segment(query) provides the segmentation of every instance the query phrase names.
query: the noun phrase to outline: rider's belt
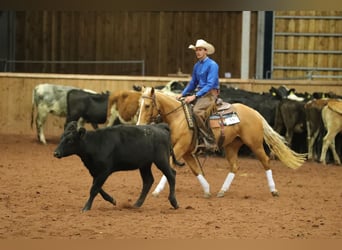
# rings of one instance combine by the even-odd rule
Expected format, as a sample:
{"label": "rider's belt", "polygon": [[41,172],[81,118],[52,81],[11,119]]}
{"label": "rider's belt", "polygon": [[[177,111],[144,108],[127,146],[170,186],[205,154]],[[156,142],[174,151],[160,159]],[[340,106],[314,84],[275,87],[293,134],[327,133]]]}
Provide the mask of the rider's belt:
{"label": "rider's belt", "polygon": [[[214,96],[217,97],[219,94],[219,90],[217,89],[212,89],[206,93],[209,93]],[[198,98],[197,94],[196,93],[196,98]]]}
{"label": "rider's belt", "polygon": [[217,97],[219,94],[219,90],[217,89],[211,89],[210,92],[213,96]]}

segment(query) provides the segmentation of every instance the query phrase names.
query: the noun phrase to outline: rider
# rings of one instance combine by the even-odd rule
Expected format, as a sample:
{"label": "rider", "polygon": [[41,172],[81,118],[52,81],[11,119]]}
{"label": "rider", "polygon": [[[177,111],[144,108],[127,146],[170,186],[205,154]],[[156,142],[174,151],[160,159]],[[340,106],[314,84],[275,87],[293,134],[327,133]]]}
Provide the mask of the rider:
{"label": "rider", "polygon": [[[192,78],[188,84],[177,98],[185,97],[185,102],[188,103],[194,102],[195,103],[193,108],[194,116],[200,132],[203,136],[204,144],[198,145],[201,147],[205,147],[209,150],[215,150],[217,147],[214,136],[209,123],[208,119],[214,109],[219,90],[219,78],[218,74],[219,66],[215,61],[208,57],[208,55],[213,54],[215,50],[214,46],[202,39],[197,40],[195,45],[190,45],[189,48],[195,51],[198,62],[193,66]],[[192,91],[196,91],[194,95],[189,95]]]}

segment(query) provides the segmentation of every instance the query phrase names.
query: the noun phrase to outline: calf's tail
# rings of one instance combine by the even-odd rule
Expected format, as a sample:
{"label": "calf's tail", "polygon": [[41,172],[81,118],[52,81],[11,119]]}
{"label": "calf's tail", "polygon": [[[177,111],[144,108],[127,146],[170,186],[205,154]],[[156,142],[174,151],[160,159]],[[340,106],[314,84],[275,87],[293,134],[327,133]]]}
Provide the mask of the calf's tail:
{"label": "calf's tail", "polygon": [[173,149],[172,145],[170,149],[170,150],[172,158],[174,164],[176,164],[176,165],[181,167],[185,165],[185,163],[184,162],[180,162],[176,159]]}
{"label": "calf's tail", "polygon": [[35,98],[36,94],[36,89],[34,89],[32,93],[32,100],[31,115],[31,129],[33,129],[33,126],[34,112],[36,104]]}

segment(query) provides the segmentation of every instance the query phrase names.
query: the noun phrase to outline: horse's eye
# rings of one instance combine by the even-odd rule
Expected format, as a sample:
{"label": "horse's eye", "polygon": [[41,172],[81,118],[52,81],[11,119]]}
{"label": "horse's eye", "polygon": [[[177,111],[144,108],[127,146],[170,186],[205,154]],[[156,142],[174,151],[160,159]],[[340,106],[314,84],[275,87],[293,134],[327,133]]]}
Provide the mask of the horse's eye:
{"label": "horse's eye", "polygon": [[145,104],[145,109],[149,109],[150,107],[150,105],[148,103],[146,106]]}

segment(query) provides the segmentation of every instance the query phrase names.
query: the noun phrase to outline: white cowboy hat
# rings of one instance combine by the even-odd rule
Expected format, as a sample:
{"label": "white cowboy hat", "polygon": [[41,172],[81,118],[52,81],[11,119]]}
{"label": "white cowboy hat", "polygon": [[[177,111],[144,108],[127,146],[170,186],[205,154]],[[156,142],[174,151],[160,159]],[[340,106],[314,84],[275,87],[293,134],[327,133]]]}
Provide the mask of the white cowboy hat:
{"label": "white cowboy hat", "polygon": [[189,45],[189,47],[187,48],[191,49],[196,50],[196,48],[201,47],[201,48],[205,48],[207,50],[207,54],[213,54],[215,51],[215,49],[213,45],[209,43],[202,39],[199,39],[197,40],[195,45]]}

